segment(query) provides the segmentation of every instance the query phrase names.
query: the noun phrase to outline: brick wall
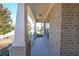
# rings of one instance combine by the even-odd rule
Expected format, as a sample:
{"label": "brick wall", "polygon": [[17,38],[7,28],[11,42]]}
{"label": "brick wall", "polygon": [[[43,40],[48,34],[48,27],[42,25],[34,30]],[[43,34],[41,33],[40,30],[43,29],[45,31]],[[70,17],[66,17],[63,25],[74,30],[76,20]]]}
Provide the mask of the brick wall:
{"label": "brick wall", "polygon": [[79,4],[62,4],[62,23],[61,36],[61,44],[60,51],[60,55],[67,55],[65,56],[70,55],[79,55]]}
{"label": "brick wall", "polygon": [[54,4],[50,14],[49,17],[50,28],[49,29],[49,42],[48,40],[49,44],[50,50],[51,51],[51,55],[60,55],[60,46],[61,32],[61,4]]}

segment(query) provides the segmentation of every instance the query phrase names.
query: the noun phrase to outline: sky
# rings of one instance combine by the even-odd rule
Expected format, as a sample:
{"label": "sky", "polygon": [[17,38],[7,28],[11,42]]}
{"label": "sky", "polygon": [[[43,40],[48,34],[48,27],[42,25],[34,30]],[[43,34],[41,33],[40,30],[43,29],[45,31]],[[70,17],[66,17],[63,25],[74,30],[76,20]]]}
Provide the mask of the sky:
{"label": "sky", "polygon": [[16,19],[17,7],[17,3],[3,3],[3,5],[4,7],[9,9],[11,13],[11,17],[13,22],[13,25],[15,25]]}

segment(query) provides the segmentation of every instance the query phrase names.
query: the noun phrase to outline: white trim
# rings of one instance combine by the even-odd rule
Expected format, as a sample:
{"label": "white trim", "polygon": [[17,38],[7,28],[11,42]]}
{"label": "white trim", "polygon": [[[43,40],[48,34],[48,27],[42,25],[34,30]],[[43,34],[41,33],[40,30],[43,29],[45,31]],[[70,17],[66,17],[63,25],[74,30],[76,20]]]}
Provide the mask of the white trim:
{"label": "white trim", "polygon": [[54,4],[51,4],[44,18],[44,22],[46,18],[50,12]]}

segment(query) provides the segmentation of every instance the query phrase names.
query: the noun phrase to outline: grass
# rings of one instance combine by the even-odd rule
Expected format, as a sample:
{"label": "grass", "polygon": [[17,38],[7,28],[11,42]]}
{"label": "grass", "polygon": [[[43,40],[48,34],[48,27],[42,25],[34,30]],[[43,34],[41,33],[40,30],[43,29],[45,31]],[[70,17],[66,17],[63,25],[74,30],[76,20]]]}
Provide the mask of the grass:
{"label": "grass", "polygon": [[0,49],[0,56],[9,56],[9,52],[8,47],[7,47]]}
{"label": "grass", "polygon": [[43,37],[43,32],[42,31],[38,31],[37,33],[37,37]]}

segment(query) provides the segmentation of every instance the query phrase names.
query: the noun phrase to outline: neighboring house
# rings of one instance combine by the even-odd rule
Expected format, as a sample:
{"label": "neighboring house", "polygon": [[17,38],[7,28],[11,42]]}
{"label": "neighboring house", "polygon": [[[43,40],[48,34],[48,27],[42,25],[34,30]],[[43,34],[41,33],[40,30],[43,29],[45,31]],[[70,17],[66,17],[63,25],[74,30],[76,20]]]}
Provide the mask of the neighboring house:
{"label": "neighboring house", "polygon": [[3,40],[4,39],[4,35],[0,35],[0,40]]}
{"label": "neighboring house", "polygon": [[4,35],[0,35],[0,48],[3,48],[9,46],[11,43],[12,45],[12,43],[14,39],[14,31],[10,32]]}
{"label": "neighboring house", "polygon": [[3,36],[6,38],[9,37],[13,37],[14,36],[14,32],[16,31],[12,31],[12,32],[7,33]]}
{"label": "neighboring house", "polygon": [[6,39],[10,39],[11,43],[11,45],[14,40],[14,35],[15,31],[11,31],[13,32],[10,32],[4,35],[5,40]]}
{"label": "neighboring house", "polygon": [[6,38],[14,38],[14,31],[8,33],[7,34],[1,35],[0,36],[0,40],[2,40]]}

